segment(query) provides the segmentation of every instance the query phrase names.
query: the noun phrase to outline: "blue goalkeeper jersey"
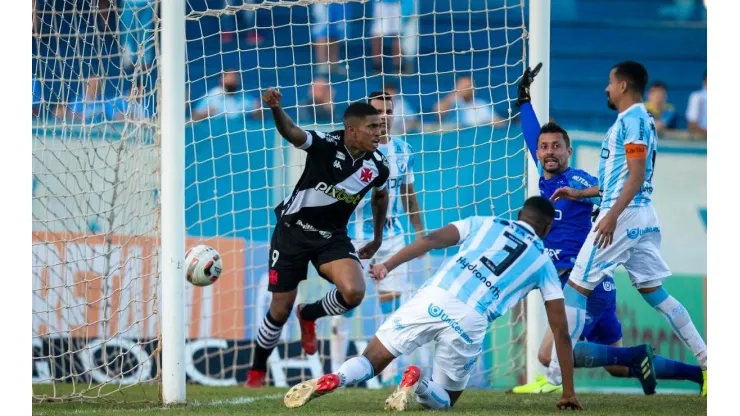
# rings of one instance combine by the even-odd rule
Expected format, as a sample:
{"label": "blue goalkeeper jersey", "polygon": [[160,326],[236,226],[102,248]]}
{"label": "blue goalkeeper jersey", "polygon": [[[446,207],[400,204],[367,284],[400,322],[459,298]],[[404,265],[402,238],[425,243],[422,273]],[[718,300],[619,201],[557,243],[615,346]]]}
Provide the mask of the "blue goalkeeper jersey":
{"label": "blue goalkeeper jersey", "polygon": [[[544,242],[546,248],[552,260],[559,271],[572,269],[581,248],[593,225],[591,218],[594,205],[599,205],[599,197],[575,201],[561,200],[554,203],[556,214],[555,220],[551,229]],[[549,199],[558,188],[565,187],[571,187],[577,189],[585,189],[598,185],[598,180],[594,177],[581,169],[568,168],[560,174],[545,180],[543,170],[536,156],[537,143],[540,127],[531,104],[527,103],[521,106],[522,130],[531,155],[537,165],[540,176],[539,183],[540,195]],[[593,289],[588,301],[588,308],[596,307],[600,310],[616,304],[615,292],[609,289],[613,287],[614,283],[610,277]]]}
{"label": "blue goalkeeper jersey", "polygon": [[[545,240],[545,245],[552,260],[559,270],[573,268],[578,254],[592,226],[591,217],[594,205],[592,200],[574,201],[561,199],[553,204],[555,209],[555,220],[551,230]],[[549,199],[558,188],[569,187],[576,189],[585,189],[598,185],[598,180],[583,170],[570,168],[547,180],[540,171],[539,188],[541,196]]]}

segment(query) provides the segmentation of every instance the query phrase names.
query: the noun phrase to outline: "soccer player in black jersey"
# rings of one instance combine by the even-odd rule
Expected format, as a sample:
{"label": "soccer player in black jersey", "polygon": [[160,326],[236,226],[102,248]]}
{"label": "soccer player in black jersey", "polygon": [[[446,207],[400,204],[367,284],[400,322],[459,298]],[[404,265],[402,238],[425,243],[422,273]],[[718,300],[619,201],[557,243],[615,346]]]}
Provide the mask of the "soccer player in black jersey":
{"label": "soccer player in black jersey", "polygon": [[[302,346],[307,355],[315,354],[318,348],[315,330],[315,320],[328,315],[341,315],[359,305],[364,297],[365,285],[360,259],[371,259],[381,245],[388,202],[386,183],[390,173],[386,157],[378,150],[381,122],[377,109],[366,103],[353,103],[345,110],[343,120],[345,129],[327,133],[301,130],[280,107],[281,93],[269,87],[263,95],[264,102],[270,107],[278,132],[294,146],[307,152],[305,168],[291,195],[279,204],[275,210],[277,221],[272,237],[269,255],[269,290],[272,294],[270,309],[260,325],[254,351],[252,368],[247,373],[246,387],[263,387],[267,369],[267,360],[279,340],[282,328],[292,311],[300,281],[307,279],[308,263],[312,263],[322,277],[333,283],[335,287],[315,303],[297,305],[296,314],[300,324]],[[357,205],[371,188],[374,226],[374,239],[357,252],[347,234],[347,224]]]}

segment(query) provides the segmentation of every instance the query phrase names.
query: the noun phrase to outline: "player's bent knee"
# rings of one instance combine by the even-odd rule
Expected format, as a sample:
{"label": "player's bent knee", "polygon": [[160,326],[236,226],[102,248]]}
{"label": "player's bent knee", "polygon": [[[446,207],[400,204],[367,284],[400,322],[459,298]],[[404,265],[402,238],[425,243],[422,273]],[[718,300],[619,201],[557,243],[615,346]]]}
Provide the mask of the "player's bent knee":
{"label": "player's bent knee", "polygon": [[352,308],[359,306],[363,299],[365,294],[365,289],[364,285],[362,286],[352,286],[342,289],[338,289],[346,303]]}
{"label": "player's bent knee", "polygon": [[538,360],[543,366],[548,367],[549,367],[551,359],[549,354],[547,354],[543,351],[541,349],[538,353]]}

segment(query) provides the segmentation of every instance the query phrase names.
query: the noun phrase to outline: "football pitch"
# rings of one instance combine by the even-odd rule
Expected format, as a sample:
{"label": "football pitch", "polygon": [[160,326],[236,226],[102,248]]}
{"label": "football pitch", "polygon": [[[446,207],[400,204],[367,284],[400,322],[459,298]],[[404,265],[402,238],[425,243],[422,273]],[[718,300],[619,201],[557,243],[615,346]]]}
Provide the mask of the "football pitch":
{"label": "football pitch", "polygon": [[[194,385],[187,388],[188,405],[165,407],[158,404],[158,391],[156,386],[127,388],[124,395],[117,393],[102,400],[86,402],[34,403],[33,414],[40,416],[73,415],[135,415],[148,414],[181,415],[323,415],[336,414],[341,416],[387,414],[383,409],[384,400],[392,390],[372,390],[353,388],[342,389],[329,395],[315,400],[300,409],[289,409],[284,407],[282,399],[287,389],[271,388],[249,390],[239,387],[207,387]],[[669,395],[580,394],[579,399],[589,415],[700,415],[707,413],[707,400],[699,395]],[[557,395],[517,395],[479,390],[469,390],[464,393],[452,410],[453,414],[470,415],[540,415],[556,413],[555,406]],[[52,394],[51,386],[34,385],[34,395]],[[421,407],[415,407],[411,413],[422,414]],[[95,396],[97,389],[84,394],[88,396]]]}

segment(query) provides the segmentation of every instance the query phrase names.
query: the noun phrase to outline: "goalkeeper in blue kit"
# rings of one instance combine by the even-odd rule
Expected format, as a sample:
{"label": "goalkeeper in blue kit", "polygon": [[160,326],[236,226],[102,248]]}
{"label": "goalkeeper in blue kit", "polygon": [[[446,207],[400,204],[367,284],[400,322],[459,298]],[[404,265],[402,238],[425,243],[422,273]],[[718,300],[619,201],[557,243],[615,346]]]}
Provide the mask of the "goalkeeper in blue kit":
{"label": "goalkeeper in blue kit", "polygon": [[[616,285],[611,277],[606,277],[591,293],[587,300],[585,325],[581,339],[589,342],[580,342],[574,345],[574,367],[604,367],[614,377],[631,377],[639,379],[646,394],[654,394],[658,379],[691,380],[703,386],[703,375],[700,367],[668,359],[658,355],[653,356],[651,347],[645,344],[629,348],[617,348],[622,346],[622,328],[616,313]],[[532,106],[529,88],[541,65],[533,70],[527,69],[519,85],[517,103],[520,107],[523,134],[529,150],[538,167],[539,173],[539,190],[542,197],[550,198],[558,188],[567,187],[580,190],[598,185],[598,180],[586,172],[569,166],[569,157],[573,154],[567,132],[555,123],[548,123],[540,127]],[[561,199],[553,203],[557,214],[551,231],[545,240],[545,245],[558,272],[562,284],[566,283],[582,245],[592,227],[591,219],[594,205],[599,206],[599,197],[591,199],[573,200]],[[561,391],[558,362],[551,359],[553,336],[548,328],[537,357],[546,368],[545,375],[531,383],[513,388],[512,393],[545,393]]]}

